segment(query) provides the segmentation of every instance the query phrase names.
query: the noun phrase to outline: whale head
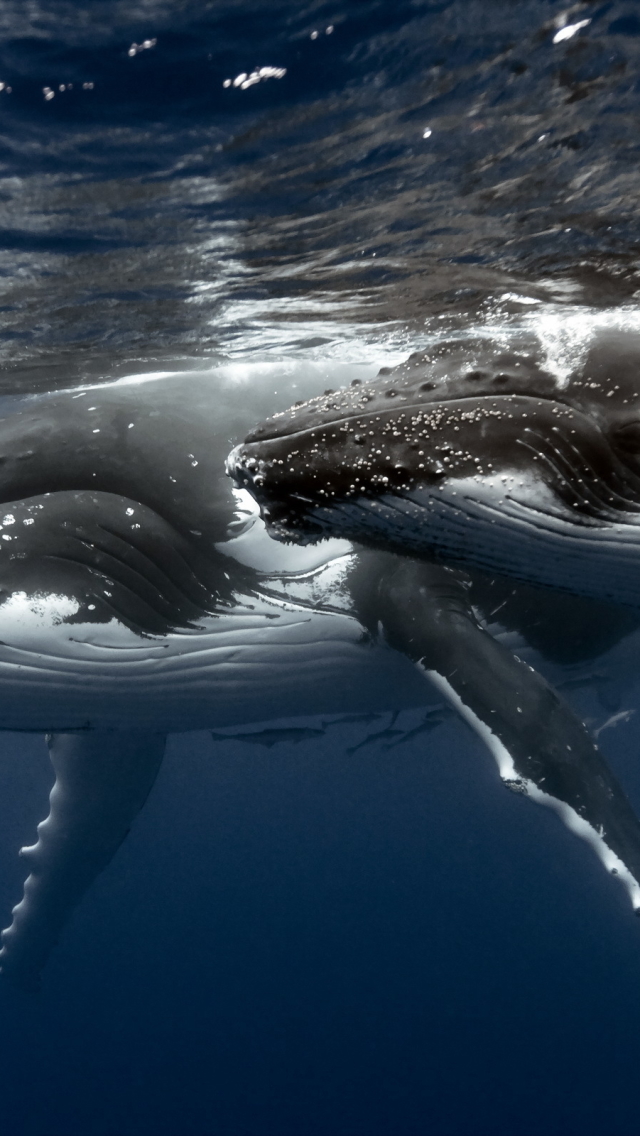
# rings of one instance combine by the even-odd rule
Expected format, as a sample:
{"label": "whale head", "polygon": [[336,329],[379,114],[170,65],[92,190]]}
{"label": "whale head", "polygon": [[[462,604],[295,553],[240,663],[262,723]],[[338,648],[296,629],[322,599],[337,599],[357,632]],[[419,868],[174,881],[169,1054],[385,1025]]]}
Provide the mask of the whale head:
{"label": "whale head", "polygon": [[640,594],[640,336],[608,333],[593,344],[580,368],[564,381],[545,368],[529,341],[509,351],[485,341],[457,340],[415,355],[394,370],[384,368],[375,380],[309,400],[263,422],[230,455],[227,469],[238,485],[251,491],[258,502],[270,534],[277,539],[304,544],[335,535],[366,545],[498,572],[514,578],[639,606]]}

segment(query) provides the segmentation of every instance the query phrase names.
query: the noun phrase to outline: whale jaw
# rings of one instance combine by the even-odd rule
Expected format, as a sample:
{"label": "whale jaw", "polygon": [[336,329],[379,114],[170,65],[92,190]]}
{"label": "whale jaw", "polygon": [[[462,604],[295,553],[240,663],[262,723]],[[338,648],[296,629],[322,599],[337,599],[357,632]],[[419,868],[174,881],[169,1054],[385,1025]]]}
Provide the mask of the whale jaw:
{"label": "whale jaw", "polygon": [[304,546],[317,543],[331,535],[322,520],[322,507],[324,503],[321,493],[314,496],[293,492],[284,499],[275,498],[262,490],[265,483],[265,463],[253,458],[244,445],[237,445],[226,459],[226,471],[236,489],[248,491],[260,506],[260,515],[265,524],[269,536],[282,543]]}
{"label": "whale jaw", "polygon": [[541,469],[533,472],[516,467],[495,474],[430,477],[424,480],[397,473],[384,492],[369,484],[361,492],[351,489],[343,494],[327,485],[302,493],[296,483],[289,485],[282,465],[265,451],[267,442],[234,449],[227,466],[232,478],[255,496],[271,537],[288,543],[305,544],[336,536],[374,548],[493,572],[518,580],[640,608],[640,575],[636,570],[640,555],[640,516],[633,500],[627,509],[619,508],[621,494],[603,484],[598,500],[591,489],[578,497],[578,477],[575,491],[567,480],[560,495]]}
{"label": "whale jaw", "polygon": [[640,607],[640,592],[634,580],[640,551],[640,475],[634,447],[640,446],[640,424],[633,409],[594,410],[549,391],[519,390],[439,398],[431,391],[399,386],[390,390],[386,380],[358,387],[357,398],[350,393],[277,416],[255,429],[230,457],[228,471],[236,482],[255,496],[271,535],[281,541],[304,543],[335,535],[372,547],[489,570],[524,581]]}

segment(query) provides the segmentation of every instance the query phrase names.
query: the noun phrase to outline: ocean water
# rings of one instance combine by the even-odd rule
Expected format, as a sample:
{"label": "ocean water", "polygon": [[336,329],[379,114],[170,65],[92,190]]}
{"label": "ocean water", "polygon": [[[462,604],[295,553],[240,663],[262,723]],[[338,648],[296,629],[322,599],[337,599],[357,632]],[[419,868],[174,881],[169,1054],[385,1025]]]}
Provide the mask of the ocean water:
{"label": "ocean water", "polygon": [[[80,665],[69,669],[65,695],[29,686],[31,670],[11,652],[53,651],[61,620],[25,606],[17,583],[14,602],[1,604],[0,898],[6,926],[26,874],[16,850],[33,841],[53,781],[43,732],[83,723],[160,722],[171,736],[158,780],[128,839],[74,914],[35,994],[0,988],[0,1126],[7,1136],[605,1136],[636,1136],[640,1014],[640,929],[623,891],[556,817],[501,789],[493,763],[466,727],[386,656],[359,671],[357,639],[345,631],[340,695],[331,685],[331,654],[307,677],[269,673],[268,695],[247,709],[229,685],[212,719],[201,690],[160,677],[127,695],[130,670],[113,685],[91,652],[112,650],[105,623],[75,609]],[[336,4],[282,0],[3,0],[0,10],[0,391],[3,416],[58,391],[171,406],[176,418],[206,397],[223,422],[221,447],[237,442],[248,424],[304,393],[349,383],[451,334],[508,342],[524,330],[538,339],[551,370],[568,374],[599,327],[640,328],[638,145],[640,14],[631,2],[561,4],[555,0],[353,0]],[[578,664],[529,655],[591,727],[638,810],[640,803],[638,633]],[[4,676],[14,664],[23,668],[12,686]],[[184,648],[166,633],[169,657]]]}

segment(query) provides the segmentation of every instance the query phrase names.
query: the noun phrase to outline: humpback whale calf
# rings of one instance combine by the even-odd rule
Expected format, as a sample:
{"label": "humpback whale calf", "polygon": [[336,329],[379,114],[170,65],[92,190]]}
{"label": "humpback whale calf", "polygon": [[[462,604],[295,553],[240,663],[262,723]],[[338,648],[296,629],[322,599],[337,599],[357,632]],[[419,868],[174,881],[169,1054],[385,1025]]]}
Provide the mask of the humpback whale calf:
{"label": "humpback whale calf", "polygon": [[486,631],[487,580],[506,588],[505,604],[533,589],[541,606],[562,595],[555,635],[562,641],[565,616],[576,602],[587,638],[591,604],[614,603],[611,632],[623,635],[638,625],[640,602],[640,336],[611,329],[595,337],[572,373],[558,374],[544,357],[539,344],[526,334],[508,344],[466,337],[438,343],[394,368],[383,368],[376,379],[300,402],[260,423],[230,455],[227,468],[236,485],[253,493],[272,537],[302,548],[329,538],[345,538],[391,559],[372,587],[372,568],[363,611],[389,644],[412,659],[486,742],[508,787],[554,809],[571,829],[589,841],[609,870],[626,882],[636,912],[640,911],[640,828],[631,806],[584,727],[544,679]]}

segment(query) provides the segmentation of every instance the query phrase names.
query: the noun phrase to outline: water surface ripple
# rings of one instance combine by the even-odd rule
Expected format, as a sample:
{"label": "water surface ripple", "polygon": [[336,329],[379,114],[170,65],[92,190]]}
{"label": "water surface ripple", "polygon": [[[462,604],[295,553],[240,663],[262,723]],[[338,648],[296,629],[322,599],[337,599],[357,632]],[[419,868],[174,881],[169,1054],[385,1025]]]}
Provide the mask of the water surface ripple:
{"label": "water surface ripple", "polygon": [[15,2],[2,5],[0,63],[0,361],[5,389],[47,387],[123,365],[272,351],[345,354],[348,344],[385,343],[402,348],[429,334],[439,316],[456,327],[521,309],[522,297],[560,305],[609,306],[632,302],[638,287],[637,104],[640,19],[634,4],[475,0],[292,4],[270,0],[119,3]]}

